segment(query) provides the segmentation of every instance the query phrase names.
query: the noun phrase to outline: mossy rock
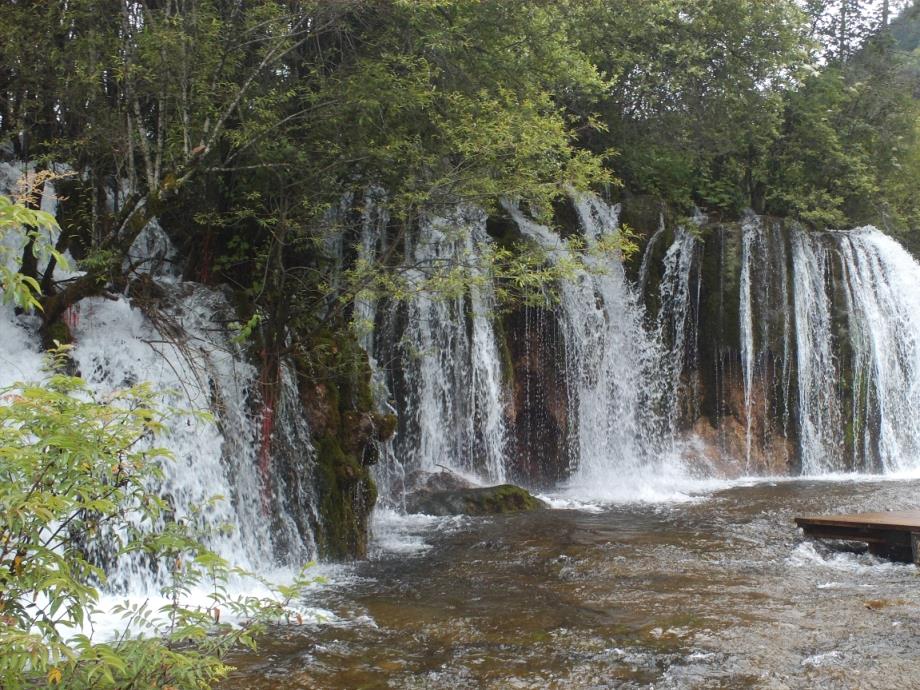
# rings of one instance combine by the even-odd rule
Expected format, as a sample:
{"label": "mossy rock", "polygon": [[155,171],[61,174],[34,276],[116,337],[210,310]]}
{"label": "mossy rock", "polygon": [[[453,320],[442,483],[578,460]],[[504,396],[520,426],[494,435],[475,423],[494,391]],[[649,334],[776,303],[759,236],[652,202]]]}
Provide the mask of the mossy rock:
{"label": "mossy rock", "polygon": [[375,413],[371,383],[371,369],[367,355],[350,333],[321,329],[311,333],[302,340],[295,356],[303,406],[312,431],[316,456],[316,487],[318,504],[317,546],[322,559],[347,560],[366,557],[367,551],[368,519],[377,497],[376,488],[369,470],[380,458],[376,442],[391,438],[398,422],[395,416]]}
{"label": "mossy rock", "polygon": [[322,557],[337,560],[346,560],[365,557],[367,552],[368,517],[377,497],[375,485],[366,466],[353,455],[344,451],[339,441],[330,435],[319,439],[316,445],[316,465],[320,520],[318,535],[318,546]]}
{"label": "mossy rock", "polygon": [[530,511],[544,509],[548,506],[524,489],[510,484],[498,485],[498,486],[418,493],[410,497],[407,503],[407,508],[409,512],[440,516],[461,515],[478,516]]}
{"label": "mossy rock", "polygon": [[46,349],[53,348],[56,342],[62,345],[69,345],[73,343],[73,336],[70,328],[67,323],[60,319],[47,326],[45,333],[45,345]]}
{"label": "mossy rock", "polygon": [[373,417],[376,435],[376,440],[383,442],[389,441],[394,435],[396,431],[398,423],[398,417],[394,414],[374,413]]}

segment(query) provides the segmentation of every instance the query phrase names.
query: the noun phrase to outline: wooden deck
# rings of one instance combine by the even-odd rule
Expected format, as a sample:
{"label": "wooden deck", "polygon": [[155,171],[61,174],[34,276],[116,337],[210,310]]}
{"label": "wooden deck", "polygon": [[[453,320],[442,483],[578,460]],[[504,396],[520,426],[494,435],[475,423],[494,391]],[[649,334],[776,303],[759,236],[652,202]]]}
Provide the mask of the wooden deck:
{"label": "wooden deck", "polygon": [[920,564],[920,510],[812,516],[796,517],[795,521],[798,527],[802,528],[806,536],[823,539],[834,539],[867,543],[871,553],[896,560]]}

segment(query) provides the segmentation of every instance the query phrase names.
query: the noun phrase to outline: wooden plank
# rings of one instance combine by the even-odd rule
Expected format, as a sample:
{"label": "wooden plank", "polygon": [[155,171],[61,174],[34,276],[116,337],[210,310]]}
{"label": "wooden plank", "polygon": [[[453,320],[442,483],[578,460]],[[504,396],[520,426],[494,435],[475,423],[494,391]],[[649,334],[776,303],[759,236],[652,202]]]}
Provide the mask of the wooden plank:
{"label": "wooden plank", "polygon": [[801,527],[821,525],[825,526],[856,527],[860,526],[871,529],[881,528],[892,530],[911,532],[920,532],[920,510],[909,510],[907,511],[898,511],[836,515],[805,516],[795,518],[796,524]]}
{"label": "wooden plank", "polygon": [[870,550],[874,554],[909,562],[920,563],[920,510],[873,513],[809,516],[798,517],[794,520],[807,536],[822,539],[834,539],[867,543]]}

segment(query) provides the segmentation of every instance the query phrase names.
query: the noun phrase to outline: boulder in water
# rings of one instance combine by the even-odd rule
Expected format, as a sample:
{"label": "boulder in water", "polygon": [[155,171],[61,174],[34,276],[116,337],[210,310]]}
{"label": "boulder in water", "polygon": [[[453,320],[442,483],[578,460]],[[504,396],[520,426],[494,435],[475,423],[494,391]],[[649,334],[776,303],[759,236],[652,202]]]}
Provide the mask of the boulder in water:
{"label": "boulder in water", "polygon": [[461,515],[488,515],[545,509],[547,505],[522,488],[509,484],[488,487],[466,488],[418,492],[407,499],[407,510],[412,513],[421,513],[438,516]]}
{"label": "boulder in water", "polygon": [[446,469],[438,472],[426,472],[420,471],[412,473],[407,478],[407,484],[414,487],[417,494],[429,494],[433,492],[441,492],[477,488],[477,484],[454,472]]}

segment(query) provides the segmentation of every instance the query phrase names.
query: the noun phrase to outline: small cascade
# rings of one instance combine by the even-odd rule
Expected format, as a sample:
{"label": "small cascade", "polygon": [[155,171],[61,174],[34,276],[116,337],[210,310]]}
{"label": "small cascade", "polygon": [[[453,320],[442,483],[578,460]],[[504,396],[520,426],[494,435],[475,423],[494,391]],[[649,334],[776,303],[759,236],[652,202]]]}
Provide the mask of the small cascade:
{"label": "small cascade", "polygon": [[[247,395],[236,386],[255,377],[255,372],[247,363],[239,367],[235,358],[222,353],[210,356],[201,340],[179,342],[177,329],[183,326],[197,330],[209,321],[207,293],[202,292],[192,297],[183,312],[173,312],[163,334],[125,300],[114,302],[99,299],[83,300],[78,327],[74,333],[77,345],[72,354],[79,370],[92,389],[104,393],[147,380],[155,383],[157,390],[170,391],[169,403],[188,410],[219,411],[214,423],[191,417],[170,425],[162,444],[174,454],[175,460],[164,464],[165,479],[158,491],[175,505],[178,514],[187,514],[193,507],[202,505],[214,494],[227,498],[213,509],[214,526],[225,523],[233,526],[232,533],[220,535],[214,547],[221,553],[245,559],[241,565],[248,568],[271,555],[265,551],[271,542],[267,530],[258,535],[243,526],[262,527],[259,480],[254,455],[259,430],[243,408]],[[141,559],[121,559],[109,572],[109,583],[118,592],[140,593],[154,590],[162,584]],[[232,458],[250,458],[251,462],[240,462],[238,480],[232,483],[223,463],[222,450],[225,446],[221,426],[232,430],[225,447]],[[223,373],[230,388],[221,387]]]}
{"label": "small cascade", "polygon": [[644,293],[647,287],[651,263],[654,252],[659,242],[665,236],[666,228],[664,214],[660,212],[658,226],[656,231],[649,239],[643,252],[642,260],[640,266],[638,282],[640,293]]}
{"label": "small cascade", "polygon": [[415,291],[400,319],[393,317],[383,327],[390,343],[397,343],[389,388],[402,396],[401,408],[404,412],[395,448],[406,469],[435,472],[443,468],[492,483],[505,481],[506,428],[504,419],[505,399],[498,344],[492,321],[494,317],[494,293],[488,270],[482,264],[481,250],[489,240],[485,229],[486,215],[481,209],[461,205],[445,216],[422,218],[417,238],[406,249],[407,279]]}
{"label": "small cascade", "polygon": [[[798,239],[800,263],[796,268],[797,303],[801,301],[803,315],[817,317],[803,339],[814,354],[810,366],[799,358],[800,382],[803,469],[813,473],[845,469],[891,472],[917,468],[920,463],[920,336],[920,265],[897,242],[872,227],[854,231],[801,235]],[[832,318],[834,307],[844,312],[843,326],[837,326]],[[840,277],[829,275],[835,262],[840,262]],[[810,298],[806,290],[820,288],[822,279],[825,287]],[[817,425],[837,423],[832,429]]]}
{"label": "small cascade", "polygon": [[270,450],[270,478],[272,493],[269,511],[271,516],[274,561],[291,565],[303,564],[316,558],[317,551],[314,534],[319,519],[317,507],[318,501],[313,480],[315,459],[311,430],[304,414],[295,369],[291,362],[282,361],[280,368],[280,379],[275,399],[275,422],[272,432]]}
{"label": "small cascade", "polygon": [[[233,563],[254,570],[262,569],[267,562],[303,563],[316,555],[311,531],[316,519],[311,481],[312,447],[303,414],[299,412],[296,383],[290,367],[283,366],[275,403],[275,422],[272,427],[270,470],[266,478],[260,471],[259,452],[263,446],[261,418],[253,404],[259,397],[259,377],[256,368],[249,364],[223,325],[233,319],[233,310],[220,292],[187,282],[169,289],[161,308],[147,316],[124,300],[91,299],[82,301],[73,356],[79,371],[93,389],[103,393],[143,381],[151,381],[169,404],[181,409],[211,413],[212,421],[190,416],[175,420],[161,442],[175,457],[164,463],[165,479],[157,491],[171,501],[179,515],[187,514],[216,495],[224,498],[201,516],[213,548]],[[153,592],[161,583],[142,559],[122,558],[110,570],[110,585],[118,591],[130,593]],[[233,527],[229,532],[220,528],[223,524]]]}
{"label": "small cascade", "polygon": [[[698,416],[699,384],[698,335],[701,280],[699,255],[700,243],[693,234],[682,227],[677,228],[673,242],[663,257],[663,271],[658,290],[660,303],[657,321],[657,328],[668,348],[666,366],[668,374],[668,398],[673,404],[667,407],[670,414],[668,428],[675,431],[681,416],[691,420]],[[685,412],[681,410],[682,405],[689,407]]]}
{"label": "small cascade", "polygon": [[815,235],[799,230],[792,233],[794,276],[794,304],[796,347],[800,463],[803,474],[818,474],[839,470],[844,456],[843,432],[844,414],[838,388],[841,373],[835,348],[836,337],[833,320],[833,302],[831,269],[833,238],[826,234]]}
{"label": "small cascade", "polygon": [[[590,252],[600,240],[618,231],[618,207],[607,205],[595,196],[576,196],[574,202],[589,250],[584,259],[585,269],[559,285],[559,302],[554,309],[562,328],[565,347],[565,372],[569,409],[568,450],[573,473],[570,485],[578,491],[613,494],[627,488],[630,482],[656,473],[671,442],[666,417],[661,414],[667,380],[659,368],[663,353],[654,334],[648,334],[644,325],[644,313],[634,289],[628,284],[621,261],[599,257]],[[527,218],[515,205],[505,205],[521,232],[544,249],[550,262],[558,264],[572,261],[568,247],[552,230]]]}
{"label": "small cascade", "polygon": [[[229,325],[239,318],[224,292],[195,283],[180,283],[175,265],[176,251],[155,220],[147,226],[129,251],[130,277],[142,275],[156,282],[155,298],[145,297],[142,288],[134,304],[125,297],[83,299],[64,315],[75,339],[71,355],[76,368],[92,390],[104,397],[108,392],[149,381],[165,405],[192,413],[171,418],[164,435],[153,442],[172,452],[172,460],[163,460],[164,479],[154,490],[170,502],[178,516],[188,516],[201,508],[196,519],[210,546],[232,564],[260,573],[273,566],[299,566],[317,556],[313,534],[318,522],[313,485],[313,449],[292,366],[282,360],[272,397],[272,425],[263,430],[263,393],[258,369],[251,364]],[[0,385],[41,378],[43,360],[38,347],[37,319],[16,315],[8,304],[0,308]],[[96,555],[106,564],[109,592],[129,596],[156,596],[165,577],[140,554],[116,557],[103,546]],[[260,449],[269,451],[260,469]]]}

